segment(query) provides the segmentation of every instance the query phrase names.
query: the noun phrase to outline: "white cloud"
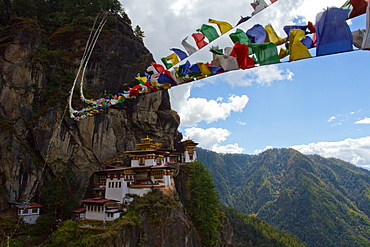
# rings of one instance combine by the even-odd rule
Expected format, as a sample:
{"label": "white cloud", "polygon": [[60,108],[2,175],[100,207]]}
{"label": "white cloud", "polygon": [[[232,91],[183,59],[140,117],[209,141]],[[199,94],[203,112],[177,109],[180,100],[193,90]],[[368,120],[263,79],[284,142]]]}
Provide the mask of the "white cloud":
{"label": "white cloud", "polygon": [[242,153],[244,149],[245,148],[239,147],[237,143],[234,144],[229,144],[225,146],[221,146],[217,144],[214,147],[213,145],[212,151],[219,153]]}
{"label": "white cloud", "polygon": [[358,124],[370,124],[370,118],[366,117],[366,118],[359,120],[354,123]]}
{"label": "white cloud", "polygon": [[320,155],[324,157],[333,157],[338,158],[364,168],[370,169],[370,136],[355,139],[349,138],[342,141],[334,142],[324,142],[312,143],[305,145],[300,145],[292,146],[292,148],[306,154],[316,154]]}
{"label": "white cloud", "polygon": [[225,141],[231,132],[226,129],[218,128],[211,128],[205,129],[193,127],[185,129],[185,137],[190,138],[199,143],[200,147],[220,153],[240,153],[245,149],[239,147],[237,143],[233,144],[228,144],[224,146],[220,145],[221,142]]}
{"label": "white cloud", "polygon": [[261,86],[270,86],[274,81],[278,81],[287,80],[291,81],[293,77],[294,73],[288,69],[284,71],[280,69],[277,65],[270,65],[268,66],[264,66],[256,68],[245,70],[241,70],[227,73],[223,74],[223,79],[233,86],[239,86],[244,87],[251,86],[255,83]]}
{"label": "white cloud", "polygon": [[334,116],[331,117],[326,121],[331,122],[337,118]]}
{"label": "white cloud", "polygon": [[210,123],[221,119],[225,119],[230,116],[231,112],[240,112],[244,109],[250,99],[245,95],[238,96],[236,95],[230,95],[228,99],[218,98],[215,100],[208,100],[204,98],[190,98],[191,84],[186,84],[181,86],[178,86],[171,90],[171,101],[172,109],[176,110],[180,116],[182,126],[193,126],[197,123],[204,121]]}
{"label": "white cloud", "polygon": [[263,152],[269,149],[270,149],[274,148],[271,146],[267,146],[263,149],[256,149],[254,152],[254,154],[258,154]]}
{"label": "white cloud", "polygon": [[238,120],[237,122],[238,124],[243,126],[246,125],[246,122],[245,122]]}

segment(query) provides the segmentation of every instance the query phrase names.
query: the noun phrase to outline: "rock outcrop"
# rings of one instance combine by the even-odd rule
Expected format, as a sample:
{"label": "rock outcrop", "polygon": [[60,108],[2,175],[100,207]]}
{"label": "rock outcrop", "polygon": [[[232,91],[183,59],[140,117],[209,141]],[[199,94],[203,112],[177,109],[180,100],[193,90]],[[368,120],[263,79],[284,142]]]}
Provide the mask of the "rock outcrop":
{"label": "rock outcrop", "polygon": [[[77,19],[72,23],[48,33],[41,29],[35,21],[19,18],[13,20],[0,33],[0,97],[0,158],[1,162],[0,173],[0,211],[7,206],[7,201],[20,201],[25,200],[36,191],[35,198],[38,194],[37,180],[41,175],[53,176],[62,163],[70,165],[78,176],[75,178],[79,188],[77,197],[82,198],[92,172],[102,166],[102,161],[122,151],[134,149],[141,138],[148,136],[157,142],[161,142],[163,147],[174,148],[182,135],[178,132],[179,116],[171,110],[168,92],[162,91],[148,95],[142,95],[133,100],[129,100],[117,106],[107,109],[102,113],[78,122],[69,118],[69,113],[65,114],[67,98],[94,20],[86,18]],[[109,16],[108,23],[102,32],[92,56],[87,70],[85,89],[87,97],[101,97],[106,94],[122,92],[136,83],[134,78],[138,72],[143,73],[153,58],[140,39],[134,36],[131,26],[118,16]],[[74,107],[83,107],[76,94]],[[44,173],[42,173],[46,157],[48,161]],[[54,145],[48,148],[51,139]]]}

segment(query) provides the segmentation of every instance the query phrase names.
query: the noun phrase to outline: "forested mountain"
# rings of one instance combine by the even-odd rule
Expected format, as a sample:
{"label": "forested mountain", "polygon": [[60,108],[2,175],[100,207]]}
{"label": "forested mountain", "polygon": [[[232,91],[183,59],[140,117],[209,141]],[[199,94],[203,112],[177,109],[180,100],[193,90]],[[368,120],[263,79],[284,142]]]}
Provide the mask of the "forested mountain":
{"label": "forested mountain", "polygon": [[303,241],[307,242],[309,246],[370,246],[370,172],[343,161],[332,158],[324,158],[317,155],[304,155],[293,149],[270,149],[258,155],[228,154],[219,154],[206,150],[198,149],[198,159],[205,165],[212,175],[220,196],[222,203],[232,207],[243,213],[252,214],[281,230],[285,230],[297,236]]}

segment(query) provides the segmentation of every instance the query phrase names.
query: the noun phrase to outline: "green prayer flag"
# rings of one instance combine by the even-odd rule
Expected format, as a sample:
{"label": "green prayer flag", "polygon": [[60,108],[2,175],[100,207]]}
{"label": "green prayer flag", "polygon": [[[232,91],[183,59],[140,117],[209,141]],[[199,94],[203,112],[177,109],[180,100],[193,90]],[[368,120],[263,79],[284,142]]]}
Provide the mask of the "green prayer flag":
{"label": "green prayer flag", "polygon": [[209,41],[210,42],[211,42],[219,37],[219,33],[218,35],[216,28],[213,28],[215,27],[209,25],[203,24],[200,29],[196,30],[199,31],[205,36],[206,36]]}
{"label": "green prayer flag", "polygon": [[253,50],[256,55],[259,64],[262,65],[280,63],[280,59],[278,55],[278,51],[276,46],[274,43],[270,42],[268,43],[259,43],[261,44],[253,43],[249,44],[249,45]]}
{"label": "green prayer flag", "polygon": [[211,52],[219,55],[224,55],[223,50],[224,49],[210,49]]}
{"label": "green prayer flag", "polygon": [[162,57],[164,58],[161,58],[162,63],[165,65],[166,69],[168,69],[172,67],[173,66],[172,63],[169,63],[166,58]]}
{"label": "green prayer flag", "polygon": [[234,44],[238,42],[241,44],[249,45],[250,41],[248,37],[245,32],[241,29],[237,28],[237,29],[233,34],[232,32],[229,36],[233,42]]}

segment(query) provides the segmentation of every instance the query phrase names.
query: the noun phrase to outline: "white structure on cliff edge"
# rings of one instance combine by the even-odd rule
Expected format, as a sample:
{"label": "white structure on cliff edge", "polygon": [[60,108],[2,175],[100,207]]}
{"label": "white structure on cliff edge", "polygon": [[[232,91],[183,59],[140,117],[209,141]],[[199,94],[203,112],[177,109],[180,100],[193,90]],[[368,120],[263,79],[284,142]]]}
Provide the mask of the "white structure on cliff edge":
{"label": "white structure on cliff edge", "polygon": [[40,215],[40,210],[42,207],[43,206],[37,203],[31,203],[23,204],[19,202],[8,202],[11,209],[15,209],[17,213],[18,216],[23,219],[24,222],[28,224],[36,224],[36,221],[37,219]]}
{"label": "white structure on cliff edge", "polygon": [[152,143],[153,140],[147,137],[142,139],[143,143],[136,145],[141,149],[123,152],[131,158],[131,166],[114,166],[94,173],[98,178],[98,185],[94,190],[96,194],[96,198],[92,198],[83,200],[86,210],[86,219],[104,221],[112,221],[119,217],[119,210],[121,206],[133,199],[129,198],[134,195],[143,196],[153,189],[159,189],[165,192],[173,191],[174,187],[174,175],[176,168],[172,164],[182,164],[192,162],[196,160],[196,148],[197,144],[191,140],[183,141],[179,143],[179,150],[160,148],[160,143]]}

